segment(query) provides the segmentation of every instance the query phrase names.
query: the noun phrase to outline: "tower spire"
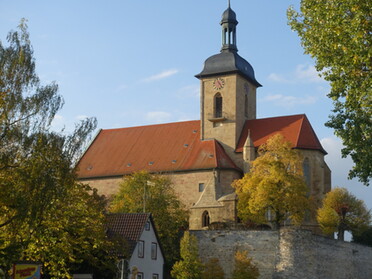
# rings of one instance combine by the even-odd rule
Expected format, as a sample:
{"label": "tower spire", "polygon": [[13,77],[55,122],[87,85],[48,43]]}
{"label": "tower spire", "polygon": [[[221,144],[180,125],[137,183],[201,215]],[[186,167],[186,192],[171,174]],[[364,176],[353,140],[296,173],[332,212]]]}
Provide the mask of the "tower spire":
{"label": "tower spire", "polygon": [[236,27],[238,23],[235,12],[231,9],[231,5],[230,0],[228,0],[228,7],[224,12],[222,16],[221,24],[222,28],[222,45],[221,52],[237,52],[236,37]]}

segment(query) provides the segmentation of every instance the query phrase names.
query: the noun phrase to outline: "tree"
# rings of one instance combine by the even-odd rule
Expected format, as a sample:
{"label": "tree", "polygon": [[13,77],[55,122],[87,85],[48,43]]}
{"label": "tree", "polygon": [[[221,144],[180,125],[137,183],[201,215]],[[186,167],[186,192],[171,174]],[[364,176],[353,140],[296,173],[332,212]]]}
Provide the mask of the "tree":
{"label": "tree", "polygon": [[22,20],[18,31],[11,31],[6,38],[10,46],[4,46],[0,41],[0,204],[0,268],[7,272],[15,261],[23,260],[40,261],[44,266],[44,277],[49,278],[71,278],[70,274],[73,267],[84,263],[104,269],[112,268],[109,253],[112,245],[106,238],[104,226],[104,201],[88,186],[78,182],[75,170],[73,166],[96,123],[96,119],[88,119],[77,125],[74,132],[70,135],[50,131],[50,123],[63,104],[63,99],[58,93],[58,86],[54,83],[42,87],[36,73],[32,47],[29,38],[26,22]]}
{"label": "tree", "polygon": [[315,58],[316,68],[326,80],[330,82],[331,90],[328,96],[334,102],[333,114],[325,125],[335,129],[335,134],[342,139],[344,146],[342,153],[343,157],[350,155],[355,164],[349,174],[349,178],[358,177],[365,185],[369,185],[369,181],[372,176],[372,164],[370,158],[372,151],[372,77],[371,72],[372,68],[371,35],[372,24],[371,19],[371,1],[350,0],[336,1],[324,1],[302,0],[300,13],[291,8],[288,11],[289,23],[292,29],[297,32],[306,53]]}
{"label": "tree", "polygon": [[175,263],[171,272],[172,276],[176,279],[200,279],[202,274],[203,266],[198,256],[198,245],[196,237],[191,235],[187,230],[181,240],[181,245],[180,249],[181,255],[181,260]]}
{"label": "tree", "polygon": [[219,259],[217,258],[210,258],[204,266],[204,268],[201,279],[224,279],[225,277],[224,271],[223,270],[219,262]]}
{"label": "tree", "polygon": [[356,243],[366,245],[372,247],[372,226],[370,226],[365,230],[364,230],[361,232],[354,232],[353,235],[352,241]]}
{"label": "tree", "polygon": [[188,213],[182,204],[177,198],[173,189],[170,179],[164,176],[149,173],[145,171],[141,171],[125,177],[119,187],[119,192],[115,195],[110,208],[111,211],[117,213],[130,213],[151,212],[154,219],[155,226],[158,232],[159,238],[165,253],[168,266],[172,266],[174,262],[179,256],[179,241],[181,229],[187,227],[188,221]]}
{"label": "tree", "polygon": [[257,267],[252,263],[252,258],[248,258],[248,252],[246,251],[237,251],[235,255],[235,260],[234,269],[232,275],[232,279],[257,279],[259,276],[259,271]]}
{"label": "tree", "polygon": [[371,221],[371,216],[363,201],[358,199],[344,188],[336,188],[327,193],[323,201],[323,206],[317,210],[317,219],[319,224],[324,233],[329,234],[336,232],[339,240],[344,240],[344,232],[347,231],[357,234],[368,228]]}
{"label": "tree", "polygon": [[246,174],[242,179],[235,181],[233,185],[238,196],[238,214],[242,220],[252,220],[259,224],[268,223],[265,216],[268,211],[273,215],[273,222],[277,227],[289,217],[294,224],[301,224],[306,210],[309,205],[309,201],[307,197],[308,189],[303,177],[302,166],[302,159],[298,151],[291,148],[291,144],[284,139],[282,135],[278,134],[270,138],[270,139],[258,149],[259,157],[252,162],[250,172]]}

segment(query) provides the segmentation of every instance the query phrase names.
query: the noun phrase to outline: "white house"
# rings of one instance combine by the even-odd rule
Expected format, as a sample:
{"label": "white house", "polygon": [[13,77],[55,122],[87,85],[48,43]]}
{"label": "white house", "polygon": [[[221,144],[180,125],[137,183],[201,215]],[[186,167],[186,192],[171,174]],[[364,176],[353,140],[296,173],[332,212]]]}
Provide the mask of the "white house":
{"label": "white house", "polygon": [[137,274],[136,279],[163,279],[164,255],[159,242],[152,218],[150,213],[119,213],[108,215],[108,235],[112,237],[121,237],[126,240],[128,250],[127,252],[129,256],[124,257],[120,252],[118,255],[119,259],[126,260],[124,273],[122,278],[131,278],[132,274]]}

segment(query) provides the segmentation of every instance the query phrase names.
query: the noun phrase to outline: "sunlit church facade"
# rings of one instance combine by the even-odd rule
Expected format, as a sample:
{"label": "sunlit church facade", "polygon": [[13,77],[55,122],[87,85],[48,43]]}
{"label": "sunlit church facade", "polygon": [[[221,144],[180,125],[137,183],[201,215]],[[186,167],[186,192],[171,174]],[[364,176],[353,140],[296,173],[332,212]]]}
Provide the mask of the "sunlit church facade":
{"label": "sunlit church facade", "polygon": [[[249,170],[249,163],[257,157],[257,148],[272,136],[279,133],[292,143],[293,148],[300,150],[302,154],[305,180],[309,188],[309,194],[319,206],[324,195],[331,189],[331,172],[324,160],[325,152],[305,114],[256,119],[256,94],[261,84],[256,80],[253,68],[246,60],[239,55],[236,42],[238,21],[234,12],[229,6],[222,16],[221,24],[222,30],[222,45],[220,53],[212,56],[207,59],[201,72],[195,76],[200,80],[200,120],[126,128],[101,130],[83,155],[78,164],[78,173],[80,180],[89,184],[108,197],[116,193],[123,176],[143,170],[168,176],[172,180],[174,189],[179,198],[190,211],[189,227],[193,230],[205,229],[212,223],[238,223],[237,210],[237,197],[231,185],[234,180],[239,179]],[[305,221],[304,226],[317,227],[313,217]]]}

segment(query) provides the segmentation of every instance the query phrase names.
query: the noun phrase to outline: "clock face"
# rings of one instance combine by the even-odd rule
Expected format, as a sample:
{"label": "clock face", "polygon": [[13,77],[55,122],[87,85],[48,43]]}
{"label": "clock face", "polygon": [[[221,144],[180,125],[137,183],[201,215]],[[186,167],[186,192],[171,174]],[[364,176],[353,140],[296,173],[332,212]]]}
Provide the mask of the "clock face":
{"label": "clock face", "polygon": [[218,78],[214,80],[213,85],[214,89],[219,90],[223,88],[225,84],[225,82],[222,78]]}

